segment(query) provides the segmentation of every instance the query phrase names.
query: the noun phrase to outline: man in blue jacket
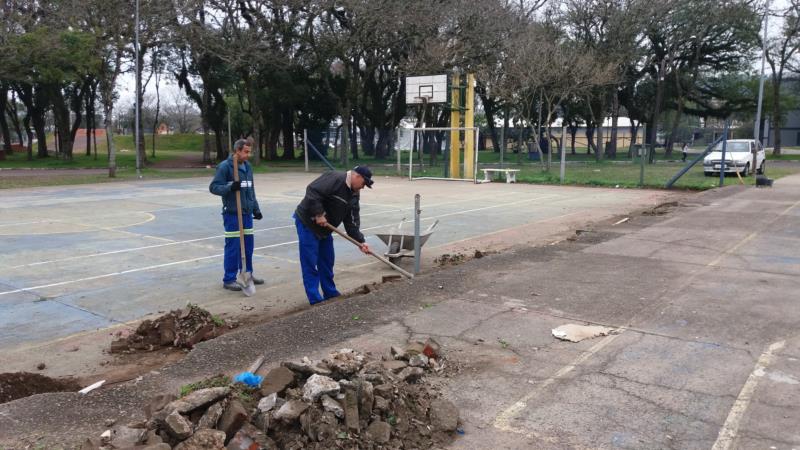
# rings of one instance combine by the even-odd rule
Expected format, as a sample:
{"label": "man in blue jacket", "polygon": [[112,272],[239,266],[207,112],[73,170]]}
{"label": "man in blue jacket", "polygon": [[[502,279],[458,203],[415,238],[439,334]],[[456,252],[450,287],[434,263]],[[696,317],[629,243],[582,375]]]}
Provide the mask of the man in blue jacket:
{"label": "man in blue jacket", "polygon": [[[253,226],[253,219],[260,220],[263,216],[256,198],[253,181],[253,173],[252,166],[247,162],[251,153],[250,143],[242,138],[234,143],[234,150],[238,163],[239,181],[234,181],[233,168],[233,154],[226,160],[217,165],[215,176],[209,187],[210,192],[222,197],[222,212],[225,234],[224,268],[223,287],[228,290],[241,291],[243,287],[235,280],[241,267],[241,260],[237,211],[236,202],[236,192],[241,191],[241,200],[247,272],[253,273],[252,262],[252,257],[254,245]],[[252,277],[254,284],[259,285],[264,284],[264,280]]]}
{"label": "man in blue jacket", "polygon": [[352,170],[345,172],[334,171],[326,172],[308,185],[305,196],[298,206],[293,216],[298,234],[300,259],[304,287],[308,300],[312,305],[340,295],[333,281],[334,249],[331,231],[325,227],[327,223],[337,228],[343,222],[347,234],[361,244],[361,251],[367,255],[371,252],[360,229],[359,192],[365,186],[371,188],[373,183],[371,170],[365,166],[357,166]]}

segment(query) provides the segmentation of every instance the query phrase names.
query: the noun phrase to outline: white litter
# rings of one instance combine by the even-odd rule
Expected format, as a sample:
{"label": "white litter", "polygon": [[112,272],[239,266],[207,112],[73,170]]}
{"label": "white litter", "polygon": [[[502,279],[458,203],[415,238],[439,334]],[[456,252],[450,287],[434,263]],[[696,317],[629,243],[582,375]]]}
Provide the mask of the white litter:
{"label": "white litter", "polygon": [[613,225],[618,225],[626,222],[629,221],[629,217],[626,217],[614,223]]}
{"label": "white litter", "polygon": [[591,325],[566,324],[558,327],[552,330],[553,336],[559,339],[574,342],[579,342],[583,340],[613,334],[616,330],[613,328]]}
{"label": "white litter", "polygon": [[86,394],[93,390],[98,388],[104,384],[106,380],[102,380],[97,382],[78,391],[81,394]]}

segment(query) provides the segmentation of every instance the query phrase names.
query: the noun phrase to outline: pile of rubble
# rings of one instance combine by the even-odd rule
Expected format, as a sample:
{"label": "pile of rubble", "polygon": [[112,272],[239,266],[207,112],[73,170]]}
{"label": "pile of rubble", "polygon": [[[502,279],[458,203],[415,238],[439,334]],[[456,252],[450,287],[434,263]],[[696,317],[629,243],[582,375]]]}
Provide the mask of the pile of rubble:
{"label": "pile of rubble", "polygon": [[258,388],[249,389],[240,384],[196,390],[182,398],[160,397],[147,409],[149,420],[133,427],[121,427],[106,431],[105,449],[138,445],[150,450],[175,448],[181,450],[204,449],[391,449],[414,448],[422,449],[446,445],[460,429],[458,411],[453,403],[441,397],[430,381],[444,368],[436,341],[413,342],[405,349],[392,347],[390,355],[377,358],[348,349],[338,350],[322,361],[302,360],[284,363],[268,372]]}
{"label": "pile of rubble", "polygon": [[189,304],[185,308],[172,311],[154,320],[146,320],[141,323],[133,334],[122,336],[112,342],[110,350],[111,353],[120,353],[138,350],[151,351],[163,347],[191,348],[198,343],[219,336],[225,329],[225,322],[213,316],[207,311],[195,305]]}

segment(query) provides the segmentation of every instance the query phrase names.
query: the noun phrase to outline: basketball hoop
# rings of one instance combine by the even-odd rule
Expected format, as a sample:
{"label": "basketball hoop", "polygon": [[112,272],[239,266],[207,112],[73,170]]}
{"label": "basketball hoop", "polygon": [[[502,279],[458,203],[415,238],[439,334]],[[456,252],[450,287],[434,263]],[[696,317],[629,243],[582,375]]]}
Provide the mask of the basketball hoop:
{"label": "basketball hoop", "polygon": [[432,76],[412,76],[406,77],[406,104],[447,103],[447,75],[434,75]]}

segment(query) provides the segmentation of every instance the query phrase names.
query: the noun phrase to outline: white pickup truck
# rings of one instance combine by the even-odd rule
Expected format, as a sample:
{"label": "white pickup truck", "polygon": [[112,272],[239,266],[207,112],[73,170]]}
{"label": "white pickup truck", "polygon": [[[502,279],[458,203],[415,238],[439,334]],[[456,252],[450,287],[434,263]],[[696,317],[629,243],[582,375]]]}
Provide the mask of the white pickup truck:
{"label": "white pickup truck", "polygon": [[[765,169],[765,151],[761,144],[751,139],[726,140],[725,173],[734,173],[739,172],[742,176],[746,176],[751,172],[752,156],[752,149],[756,148],[756,169],[758,174],[763,174]],[[703,168],[705,176],[711,176],[718,175],[722,166],[722,141],[703,159]]]}

